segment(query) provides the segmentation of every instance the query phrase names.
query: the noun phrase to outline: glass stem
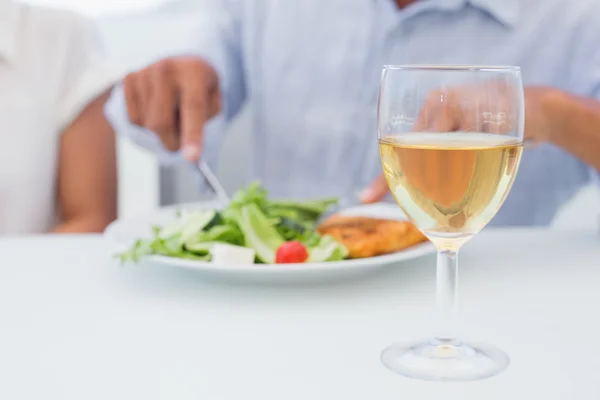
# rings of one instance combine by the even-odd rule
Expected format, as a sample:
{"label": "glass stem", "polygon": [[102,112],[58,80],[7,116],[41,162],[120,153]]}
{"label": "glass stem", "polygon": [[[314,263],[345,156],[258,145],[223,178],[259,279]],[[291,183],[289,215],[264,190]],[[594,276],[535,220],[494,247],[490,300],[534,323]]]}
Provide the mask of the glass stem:
{"label": "glass stem", "polygon": [[447,340],[457,339],[456,334],[456,323],[458,300],[458,252],[450,250],[439,250],[437,256],[437,313],[439,327],[438,339]]}

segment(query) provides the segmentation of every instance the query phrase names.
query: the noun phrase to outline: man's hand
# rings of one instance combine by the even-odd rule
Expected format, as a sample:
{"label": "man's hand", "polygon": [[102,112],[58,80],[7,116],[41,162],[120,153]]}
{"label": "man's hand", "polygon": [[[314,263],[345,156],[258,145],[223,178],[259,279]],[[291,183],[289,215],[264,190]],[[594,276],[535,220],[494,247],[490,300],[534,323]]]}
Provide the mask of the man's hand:
{"label": "man's hand", "polygon": [[203,139],[203,129],[206,122],[221,111],[221,98],[217,73],[208,63],[200,59],[191,57],[164,59],[141,70],[127,75],[124,81],[124,91],[129,119],[134,124],[148,129],[157,134],[165,147],[172,151],[182,149],[185,158],[192,161],[197,160],[201,154]]}
{"label": "man's hand", "polygon": [[[460,88],[432,93],[423,105],[415,124],[415,131],[445,132],[460,131],[468,131],[494,133],[503,133],[518,130],[518,114],[511,107],[515,106],[514,97],[508,88],[500,86],[491,91],[489,87],[482,90],[475,87]],[[550,88],[540,87],[525,88],[525,105],[526,109],[525,130],[525,140],[535,143],[546,141],[555,134],[555,130],[560,128],[560,124],[555,123],[551,111],[551,107],[556,91]],[[383,199],[390,192],[385,178],[382,173],[361,195],[361,202],[366,203],[374,203]],[[477,113],[473,112],[474,106],[478,109]],[[493,97],[488,94],[494,93]]]}

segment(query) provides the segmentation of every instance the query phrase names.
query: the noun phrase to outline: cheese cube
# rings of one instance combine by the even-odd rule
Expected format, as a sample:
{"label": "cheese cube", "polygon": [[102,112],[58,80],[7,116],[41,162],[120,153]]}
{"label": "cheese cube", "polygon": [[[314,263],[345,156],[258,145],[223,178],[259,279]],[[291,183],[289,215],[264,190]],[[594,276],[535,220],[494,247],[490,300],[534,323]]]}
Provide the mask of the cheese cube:
{"label": "cheese cube", "polygon": [[211,250],[212,263],[216,264],[232,266],[233,265],[243,265],[254,264],[255,256],[255,251],[249,248],[238,246],[218,243],[213,246]]}

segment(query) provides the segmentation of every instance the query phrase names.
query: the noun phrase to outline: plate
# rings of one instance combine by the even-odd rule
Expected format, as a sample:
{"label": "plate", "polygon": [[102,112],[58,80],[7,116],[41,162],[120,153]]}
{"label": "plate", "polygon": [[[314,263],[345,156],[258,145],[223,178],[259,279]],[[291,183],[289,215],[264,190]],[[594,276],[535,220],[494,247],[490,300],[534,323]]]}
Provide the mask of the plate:
{"label": "plate", "polygon": [[[209,262],[190,260],[161,256],[149,256],[140,260],[140,264],[150,263],[173,267],[190,269],[209,274],[229,278],[251,280],[282,280],[293,281],[305,279],[327,280],[333,278],[341,278],[353,275],[374,271],[380,268],[412,260],[435,252],[434,246],[428,241],[394,253],[370,258],[318,263],[281,264],[220,265]],[[205,202],[205,203],[186,204],[161,208],[154,212],[126,219],[119,219],[108,226],[104,233],[104,237],[114,243],[118,251],[122,251],[130,247],[138,238],[150,236],[151,225],[164,225],[174,219],[177,209],[218,209],[218,203]],[[356,206],[340,211],[339,214],[402,220],[407,219],[399,207],[394,204],[386,203]]]}

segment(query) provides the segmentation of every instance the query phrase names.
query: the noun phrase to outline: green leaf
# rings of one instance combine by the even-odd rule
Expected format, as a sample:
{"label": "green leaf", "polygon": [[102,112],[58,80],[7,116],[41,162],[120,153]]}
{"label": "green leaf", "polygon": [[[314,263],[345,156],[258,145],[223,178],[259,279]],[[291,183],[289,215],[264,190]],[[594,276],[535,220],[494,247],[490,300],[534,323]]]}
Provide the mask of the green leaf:
{"label": "green leaf", "polygon": [[184,247],[186,252],[194,254],[200,256],[209,255],[214,245],[223,242],[199,242],[197,243],[186,244]]}
{"label": "green leaf", "polygon": [[335,198],[329,198],[325,199],[321,199],[304,201],[282,200],[271,200],[267,202],[267,209],[276,209],[295,210],[306,215],[313,215],[317,217],[323,214],[330,208],[338,204],[339,200]]}
{"label": "green leaf", "polygon": [[250,203],[240,208],[240,210],[231,210],[231,217],[234,218],[244,235],[246,246],[255,250],[257,258],[266,263],[275,263],[275,253],[284,240],[273,225],[256,204]]}
{"label": "green leaf", "polygon": [[193,245],[204,242],[222,242],[234,245],[244,245],[244,236],[239,227],[236,225],[229,223],[225,225],[217,225],[206,231],[202,231],[187,239],[184,244],[186,246]]}
{"label": "green leaf", "polygon": [[309,257],[308,262],[315,262],[338,261],[344,260],[348,255],[348,250],[341,244],[332,237],[328,235],[324,235],[320,240],[317,245],[309,249]]}
{"label": "green leaf", "polygon": [[245,189],[241,189],[236,192],[233,197],[228,208],[239,208],[245,205],[250,204],[254,204],[262,209],[266,203],[267,199],[267,191],[261,186],[260,182],[257,181],[252,183]]}
{"label": "green leaf", "polygon": [[152,240],[148,240],[141,239],[136,241],[132,247],[128,250],[117,255],[121,262],[122,263],[132,262],[137,263],[143,257],[152,254]]}
{"label": "green leaf", "polygon": [[154,254],[166,256],[176,257],[180,257],[184,254],[183,247],[183,243],[181,235],[176,235],[166,239],[159,239],[152,242],[151,247]]}

